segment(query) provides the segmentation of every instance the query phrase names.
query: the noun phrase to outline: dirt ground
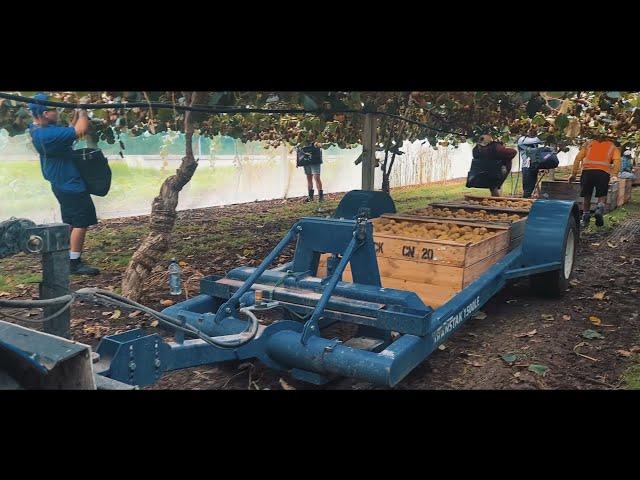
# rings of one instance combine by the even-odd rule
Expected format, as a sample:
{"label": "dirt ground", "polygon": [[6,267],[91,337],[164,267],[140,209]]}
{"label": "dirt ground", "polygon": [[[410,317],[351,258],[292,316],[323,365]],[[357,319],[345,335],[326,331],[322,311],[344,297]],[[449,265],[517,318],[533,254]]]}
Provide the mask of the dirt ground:
{"label": "dirt ground", "polygon": [[[611,231],[581,234],[574,277],[565,297],[555,300],[540,299],[530,294],[526,280],[507,287],[481,309],[486,315],[468,321],[438,350],[405,378],[395,389],[609,389],[626,388],[622,376],[633,364],[640,341],[640,215],[633,213]],[[289,219],[270,216],[267,222],[259,216],[282,208],[282,200],[180,212],[177,224],[187,224],[200,234],[215,234],[217,221],[222,218],[240,219],[249,211],[258,216],[252,220],[243,222],[238,228],[261,232],[259,241],[253,242],[251,256],[233,250],[194,252],[189,259],[187,285],[194,294],[200,275],[222,274],[231,267],[258,263],[273,247],[281,231],[290,225]],[[320,387],[297,381],[287,375],[269,370],[257,361],[191,368],[167,374],[150,389],[370,389],[378,387],[352,379],[339,379]],[[95,347],[104,336],[136,327],[152,328],[152,319],[142,314],[135,316],[101,306],[77,304],[72,311],[72,334],[74,339]],[[73,278],[72,289],[88,286],[119,287],[123,269],[106,272],[96,279]],[[166,285],[162,283],[152,286],[142,303],[160,310],[160,301],[167,298]],[[102,221],[96,230],[108,229],[118,235],[118,229],[146,221],[145,217]],[[6,298],[28,297],[36,294],[36,285],[25,285]],[[21,268],[38,269],[37,260],[22,260]],[[290,249],[279,261],[285,261],[293,254]],[[138,240],[131,237],[129,248],[133,248]]]}

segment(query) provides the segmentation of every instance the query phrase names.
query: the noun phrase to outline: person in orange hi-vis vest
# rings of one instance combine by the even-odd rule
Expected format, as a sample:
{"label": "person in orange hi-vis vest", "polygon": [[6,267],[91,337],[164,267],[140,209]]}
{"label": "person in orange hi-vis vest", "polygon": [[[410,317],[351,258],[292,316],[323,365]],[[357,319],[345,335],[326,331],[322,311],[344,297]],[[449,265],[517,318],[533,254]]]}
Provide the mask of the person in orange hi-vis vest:
{"label": "person in orange hi-vis vest", "polygon": [[583,227],[588,227],[591,217],[591,199],[594,191],[598,201],[594,213],[596,225],[600,227],[604,225],[604,220],[603,216],[608,189],[611,176],[619,174],[621,163],[621,153],[612,140],[605,136],[599,136],[583,145],[575,159],[569,182],[574,181],[579,170],[581,169],[581,195],[584,199],[582,223]]}

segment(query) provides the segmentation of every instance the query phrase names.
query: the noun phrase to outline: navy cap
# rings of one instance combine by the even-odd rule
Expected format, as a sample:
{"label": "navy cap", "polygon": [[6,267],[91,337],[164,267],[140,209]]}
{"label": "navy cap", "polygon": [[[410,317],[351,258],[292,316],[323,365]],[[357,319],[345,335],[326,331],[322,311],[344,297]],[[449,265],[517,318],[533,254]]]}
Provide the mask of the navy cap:
{"label": "navy cap", "polygon": [[[43,116],[41,115],[50,108],[46,106],[34,103],[29,103],[28,107],[32,114],[36,117]],[[32,97],[36,100],[48,100],[49,96],[43,93],[39,93]]]}

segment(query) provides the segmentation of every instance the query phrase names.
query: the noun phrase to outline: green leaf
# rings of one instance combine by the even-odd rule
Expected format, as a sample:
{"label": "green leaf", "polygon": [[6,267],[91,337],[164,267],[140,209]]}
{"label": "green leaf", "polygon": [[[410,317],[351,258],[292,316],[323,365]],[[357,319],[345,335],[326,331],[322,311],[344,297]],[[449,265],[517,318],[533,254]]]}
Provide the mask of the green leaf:
{"label": "green leaf", "polygon": [[555,120],[555,125],[559,130],[563,130],[568,126],[569,122],[568,116],[565,114],[560,114]]}
{"label": "green leaf", "polygon": [[502,357],[501,357],[505,362],[509,364],[513,364],[517,359],[517,355],[510,353],[508,354],[502,355]]}
{"label": "green leaf", "polygon": [[546,120],[544,116],[540,114],[536,114],[532,121],[533,124],[540,126],[545,124],[546,122]]}
{"label": "green leaf", "polygon": [[528,370],[542,376],[545,376],[549,369],[550,368],[544,365],[535,364],[531,364],[530,366],[529,364]]}
{"label": "green leaf", "polygon": [[582,335],[584,338],[591,339],[603,339],[604,337],[603,335],[591,329],[586,329],[588,330],[583,331]]}

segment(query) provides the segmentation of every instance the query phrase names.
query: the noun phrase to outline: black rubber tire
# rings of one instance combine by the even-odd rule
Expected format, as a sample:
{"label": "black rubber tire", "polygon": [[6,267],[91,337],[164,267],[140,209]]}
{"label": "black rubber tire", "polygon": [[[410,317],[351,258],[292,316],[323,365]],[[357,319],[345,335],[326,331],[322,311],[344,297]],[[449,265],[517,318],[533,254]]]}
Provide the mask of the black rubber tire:
{"label": "black rubber tire", "polygon": [[[545,297],[556,298],[561,296],[566,292],[574,268],[579,236],[579,231],[574,217],[571,215],[565,234],[563,248],[562,265],[560,269],[539,274],[530,277],[530,283],[533,291],[538,295]],[[565,254],[567,247],[567,243],[570,232],[573,232],[573,238],[574,246],[573,250],[572,269],[567,278],[565,275]]]}

